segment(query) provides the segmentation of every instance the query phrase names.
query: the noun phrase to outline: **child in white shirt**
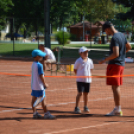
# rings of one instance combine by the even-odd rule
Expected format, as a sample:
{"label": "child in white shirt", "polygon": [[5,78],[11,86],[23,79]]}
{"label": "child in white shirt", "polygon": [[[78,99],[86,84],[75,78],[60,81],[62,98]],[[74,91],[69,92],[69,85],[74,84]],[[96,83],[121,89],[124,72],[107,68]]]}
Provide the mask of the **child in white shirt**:
{"label": "child in white shirt", "polygon": [[[92,81],[91,77],[87,77],[90,76],[91,76],[91,71],[94,67],[92,60],[89,58],[88,57],[88,49],[85,47],[81,47],[79,50],[79,52],[81,57],[76,60],[74,67],[74,70],[75,74],[79,77],[76,79],[77,85],[77,87],[78,93],[76,97],[76,104],[74,112],[77,113],[81,113],[81,111],[78,106],[80,101],[80,99],[82,95],[83,92],[84,106],[84,112],[89,112],[89,110],[87,106],[88,99],[88,95],[90,88],[90,84]],[[79,76],[88,76],[83,78]]]}

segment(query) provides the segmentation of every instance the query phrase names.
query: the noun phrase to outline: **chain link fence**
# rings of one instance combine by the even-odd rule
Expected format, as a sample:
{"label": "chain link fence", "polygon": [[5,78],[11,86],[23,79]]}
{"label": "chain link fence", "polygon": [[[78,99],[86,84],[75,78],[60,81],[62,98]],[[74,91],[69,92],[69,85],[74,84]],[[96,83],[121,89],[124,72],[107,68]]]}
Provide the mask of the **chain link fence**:
{"label": "chain link fence", "polygon": [[[104,44],[109,44],[112,37],[111,36],[107,36],[106,33],[102,33],[102,26],[104,23],[104,21],[99,21],[93,22],[92,20],[90,21],[78,19],[73,23],[68,22],[70,21],[65,21],[63,16],[61,25],[59,25],[61,20],[51,21],[50,22],[50,37],[51,49],[55,51],[54,52],[57,58],[59,56],[55,50],[58,46],[62,49],[60,57],[61,56],[62,57],[75,58],[79,56],[77,52],[78,52],[78,49],[73,49],[73,50],[66,48],[65,50],[64,46],[73,46],[77,45],[77,48],[81,47],[82,45],[86,45],[86,47],[91,48],[93,48],[98,45]],[[30,57],[31,55],[31,51],[38,48],[39,44],[44,44],[45,46],[45,36],[44,19],[34,18],[2,18],[7,21],[6,22],[4,26],[3,30],[1,30],[0,39],[0,55],[3,56],[9,56],[26,57]],[[125,31],[125,26],[121,25],[117,25],[115,19],[111,22],[114,24],[116,29],[124,33],[124,34],[129,41],[131,41],[132,36],[132,32],[129,32]],[[109,52],[104,52],[92,50],[90,53],[91,58],[99,57],[100,58],[105,57],[103,56]],[[134,56],[131,54],[129,54],[130,57]],[[68,16],[68,20],[70,19]]]}

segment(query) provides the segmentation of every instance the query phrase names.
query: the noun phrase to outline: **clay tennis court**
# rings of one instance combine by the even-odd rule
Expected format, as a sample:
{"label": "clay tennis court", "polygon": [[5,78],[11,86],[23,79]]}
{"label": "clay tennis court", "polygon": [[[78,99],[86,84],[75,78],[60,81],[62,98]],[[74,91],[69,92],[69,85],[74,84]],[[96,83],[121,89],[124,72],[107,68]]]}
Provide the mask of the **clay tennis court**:
{"label": "clay tennis court", "polygon": [[[105,82],[105,78],[93,78],[93,82],[91,86],[91,90],[89,94],[89,101],[88,105],[90,109],[90,113],[74,114],[73,112],[75,105],[75,99],[77,91],[76,86],[75,78],[69,78],[51,77],[47,77],[46,80],[50,86],[46,91],[47,106],[51,113],[56,116],[56,120],[33,119],[32,116],[33,116],[31,108],[31,80],[30,76],[4,75],[0,74],[0,134],[71,134],[89,134],[87,133],[96,134],[108,134],[115,133],[120,134],[133,133],[134,131],[134,80],[134,76],[124,77],[124,83],[121,87],[121,93],[122,95],[121,100],[123,113],[123,117],[106,117],[105,114],[111,111],[114,106],[112,92],[109,86],[106,86]],[[32,61],[6,60],[0,60],[0,72],[3,72],[15,74],[23,74],[28,75],[31,73],[31,69]],[[106,64],[98,65],[100,64],[95,64],[95,68],[93,72],[93,76],[100,75],[105,75]],[[127,63],[126,65],[124,75],[130,75],[134,74],[133,71],[134,65],[132,62],[131,64]],[[39,104],[38,108],[38,112],[43,116],[43,111]],[[80,108],[83,110],[83,103],[81,98]],[[46,71],[47,76],[51,74],[50,71]],[[62,73],[58,73],[58,77],[60,75],[65,75]]]}

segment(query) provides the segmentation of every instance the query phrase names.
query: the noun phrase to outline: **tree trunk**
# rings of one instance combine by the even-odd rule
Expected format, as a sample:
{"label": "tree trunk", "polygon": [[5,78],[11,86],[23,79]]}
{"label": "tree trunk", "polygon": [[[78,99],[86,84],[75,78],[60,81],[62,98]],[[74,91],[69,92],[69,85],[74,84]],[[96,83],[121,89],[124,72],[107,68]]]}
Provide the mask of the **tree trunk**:
{"label": "tree trunk", "polygon": [[11,38],[10,36],[11,40],[12,41],[14,37],[13,33],[14,35],[13,30],[13,18],[9,20],[10,22],[10,32]]}
{"label": "tree trunk", "polygon": [[59,27],[60,32],[61,31],[63,20],[63,18],[60,18]]}
{"label": "tree trunk", "polygon": [[24,36],[23,34],[24,38],[25,39],[26,39],[26,35],[27,31],[28,30],[24,29]]}

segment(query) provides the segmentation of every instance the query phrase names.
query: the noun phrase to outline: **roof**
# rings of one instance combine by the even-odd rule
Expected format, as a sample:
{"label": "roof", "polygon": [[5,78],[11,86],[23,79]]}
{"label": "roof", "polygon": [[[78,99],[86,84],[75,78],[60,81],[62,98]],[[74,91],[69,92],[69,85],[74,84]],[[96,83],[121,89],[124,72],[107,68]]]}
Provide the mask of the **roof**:
{"label": "roof", "polygon": [[[84,21],[84,27],[89,28],[89,29],[92,28],[92,29],[95,29],[98,28],[98,26],[97,26],[92,23],[88,21]],[[70,26],[69,28],[83,28],[83,22],[80,22],[74,25]],[[99,27],[100,27],[100,26]]]}
{"label": "roof", "polygon": [[104,21],[96,21],[94,24],[94,25],[101,26],[106,22]]}

